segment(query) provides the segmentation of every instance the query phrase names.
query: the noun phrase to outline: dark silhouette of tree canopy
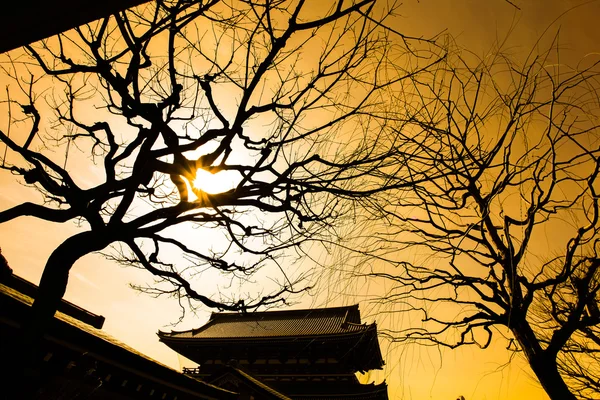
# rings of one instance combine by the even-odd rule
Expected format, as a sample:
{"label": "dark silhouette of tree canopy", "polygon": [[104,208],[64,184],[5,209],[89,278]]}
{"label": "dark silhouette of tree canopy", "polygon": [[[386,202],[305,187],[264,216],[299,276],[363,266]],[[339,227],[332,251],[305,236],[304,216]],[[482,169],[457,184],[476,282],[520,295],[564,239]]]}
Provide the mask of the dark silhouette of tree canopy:
{"label": "dark silhouette of tree canopy", "polygon": [[421,75],[396,96],[395,130],[390,139],[400,148],[396,166],[380,172],[403,189],[388,191],[368,199],[369,216],[367,236],[357,240],[370,242],[362,253],[372,258],[350,273],[380,282],[379,287],[391,288],[373,300],[381,313],[406,313],[407,325],[386,332],[393,342],[418,341],[454,348],[465,345],[489,346],[494,335],[506,336],[509,350],[522,353],[551,399],[599,398],[600,302],[600,243],[599,198],[600,142],[598,60],[590,56],[573,69],[552,60],[553,52],[538,57],[531,54],[522,63],[498,53],[479,59],[470,54],[454,55],[427,77]]}
{"label": "dark silhouette of tree canopy", "polygon": [[[375,0],[333,1],[326,7],[309,7],[302,1],[235,2],[174,0],[153,2],[26,47],[27,54],[2,65],[5,73],[13,78],[7,100],[10,124],[0,135],[6,149],[0,162],[2,170],[42,194],[42,203],[26,202],[0,211],[0,223],[27,216],[57,223],[76,221],[82,230],[56,247],[46,263],[32,312],[30,332],[39,332],[51,318],[66,289],[70,268],[83,256],[117,244],[112,259],[149,270],[158,281],[146,291],[171,294],[223,310],[242,311],[283,302],[286,295],[305,289],[282,270],[275,289],[249,297],[239,293],[214,297],[215,288],[201,286],[191,278],[208,267],[242,281],[269,263],[277,267],[277,255],[306,241],[328,237],[334,223],[345,210],[344,200],[369,196],[386,185],[370,172],[383,167],[392,148],[370,147],[368,138],[382,128],[381,103],[387,88],[436,62],[436,58],[423,58],[400,74],[402,57],[410,37],[391,46],[384,20],[396,6],[375,7]],[[221,249],[174,228],[186,224],[213,229],[211,237],[226,236],[227,246]],[[201,185],[207,174],[231,173],[237,178],[234,186],[214,194]],[[394,79],[387,76],[393,56]],[[173,250],[187,263],[173,261]]]}

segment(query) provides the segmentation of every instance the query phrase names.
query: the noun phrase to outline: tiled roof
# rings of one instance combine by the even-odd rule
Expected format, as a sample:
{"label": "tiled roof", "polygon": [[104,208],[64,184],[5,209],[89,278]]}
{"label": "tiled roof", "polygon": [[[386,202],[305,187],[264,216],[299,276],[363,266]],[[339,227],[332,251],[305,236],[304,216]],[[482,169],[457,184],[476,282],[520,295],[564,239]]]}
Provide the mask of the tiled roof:
{"label": "tiled roof", "polygon": [[213,313],[207,323],[200,328],[181,332],[173,331],[169,333],[159,332],[160,338],[180,338],[209,339],[289,337],[348,334],[362,332],[368,329],[369,325],[361,324],[358,306],[354,306],[314,309],[275,311],[244,313]]}
{"label": "tiled roof", "polygon": [[[88,310],[82,308],[64,299],[62,299],[58,306],[58,311],[62,313],[70,316],[80,321],[96,328],[101,329],[104,323],[105,319],[103,316],[92,313]],[[34,284],[12,273],[0,277],[0,283],[30,298],[35,298],[37,293],[38,287]]]}
{"label": "tiled roof", "polygon": [[[110,360],[114,359],[114,364],[125,370],[149,380],[162,384],[197,398],[205,398],[234,399],[237,394],[187,376],[137,351],[104,332],[59,311],[54,316],[56,324],[45,334],[48,340],[64,343],[67,348],[71,346],[93,357]],[[34,303],[32,298],[12,288],[0,283],[0,297],[1,309],[6,313],[6,308],[22,317],[26,314],[22,308],[29,307]],[[73,337],[78,341],[72,342]],[[70,334],[67,329],[71,330]]]}
{"label": "tiled roof", "polygon": [[[87,333],[115,346],[123,349],[135,355],[145,359],[162,367],[175,371],[171,368],[153,359],[125,344],[119,341],[102,330],[93,327],[79,320],[57,310],[55,318],[80,330]],[[0,295],[4,295],[12,298],[28,306],[33,305],[33,300],[31,297],[3,284],[0,284]]]}

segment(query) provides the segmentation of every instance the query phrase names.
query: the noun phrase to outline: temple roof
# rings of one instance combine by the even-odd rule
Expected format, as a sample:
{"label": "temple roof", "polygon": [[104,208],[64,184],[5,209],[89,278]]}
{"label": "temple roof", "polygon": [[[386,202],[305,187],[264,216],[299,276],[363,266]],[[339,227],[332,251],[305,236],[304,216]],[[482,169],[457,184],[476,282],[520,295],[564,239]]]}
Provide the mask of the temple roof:
{"label": "temple roof", "polygon": [[[103,331],[85,323],[58,310],[44,337],[47,342],[65,349],[65,353],[70,352],[80,353],[95,362],[113,367],[115,371],[125,371],[131,376],[136,378],[135,384],[143,384],[144,390],[148,390],[152,387],[163,388],[168,388],[171,394],[179,393],[181,398],[192,399],[237,399],[237,394],[187,376],[139,352],[114,338]],[[32,298],[12,288],[0,283],[0,309],[2,313],[0,320],[0,333],[7,335],[9,331],[8,327],[14,330],[23,324],[28,312],[28,308],[34,303]],[[61,358],[57,355],[50,360]],[[9,340],[3,336],[1,340]],[[136,398],[141,394],[136,392]],[[119,396],[118,398],[132,398]],[[106,383],[103,387],[110,386]]]}
{"label": "temple roof", "polygon": [[[105,319],[103,316],[95,314],[72,303],[62,298],[57,310],[95,328],[102,329]],[[38,290],[38,286],[28,281],[23,278],[12,273],[12,271],[8,274],[0,275],[0,283],[20,293],[33,299],[35,299]]]}
{"label": "temple roof", "polygon": [[[202,365],[203,374],[211,374],[219,363],[235,360],[247,360],[253,374],[262,375],[271,373],[275,369],[289,373],[328,373],[343,374],[381,368],[384,364],[377,338],[377,328],[375,323],[369,325],[361,323],[360,313],[357,305],[341,307],[245,313],[213,313],[207,323],[198,329],[167,333],[159,332],[160,340],[178,353]],[[263,360],[279,360],[286,359],[278,368],[275,362],[265,364]],[[298,364],[302,358],[313,364],[309,367]],[[298,363],[288,362],[287,359],[296,359]],[[335,362],[328,361],[334,358]]]}
{"label": "temple roof", "polygon": [[225,339],[291,337],[353,334],[369,330],[373,326],[361,323],[358,305],[329,308],[241,313],[212,313],[208,322],[200,328],[185,331],[159,332],[160,338],[185,339]]}

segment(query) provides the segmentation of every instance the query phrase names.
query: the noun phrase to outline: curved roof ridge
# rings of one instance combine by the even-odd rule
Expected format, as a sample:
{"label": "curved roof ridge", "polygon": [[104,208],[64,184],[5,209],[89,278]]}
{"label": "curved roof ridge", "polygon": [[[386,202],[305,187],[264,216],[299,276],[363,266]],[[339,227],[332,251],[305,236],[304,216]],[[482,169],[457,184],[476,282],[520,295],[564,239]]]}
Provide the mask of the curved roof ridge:
{"label": "curved roof ridge", "polygon": [[182,331],[158,332],[159,337],[200,338],[228,338],[290,336],[303,336],[354,333],[367,329],[372,325],[361,322],[358,304],[347,306],[307,309],[265,311],[248,313],[212,313],[208,321],[203,325],[197,328]]}
{"label": "curved roof ridge", "polygon": [[291,309],[280,309],[259,311],[245,312],[212,312],[209,318],[209,322],[214,319],[214,317],[220,318],[224,317],[247,316],[261,315],[290,314],[296,314],[306,312],[308,313],[313,312],[330,312],[338,310],[359,311],[359,304],[352,304],[354,305],[329,307],[313,308]]}

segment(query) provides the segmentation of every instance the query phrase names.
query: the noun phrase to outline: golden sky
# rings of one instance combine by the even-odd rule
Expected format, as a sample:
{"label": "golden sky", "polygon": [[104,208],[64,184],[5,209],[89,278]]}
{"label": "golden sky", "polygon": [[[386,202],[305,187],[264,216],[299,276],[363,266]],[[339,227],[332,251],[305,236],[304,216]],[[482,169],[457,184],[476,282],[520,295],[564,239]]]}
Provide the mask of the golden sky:
{"label": "golden sky", "polygon": [[[589,53],[600,53],[600,29],[597,19],[600,14],[600,1],[550,0],[514,0],[520,10],[501,0],[405,0],[400,16],[394,20],[394,28],[406,34],[427,37],[445,30],[455,37],[458,44],[482,55],[495,43],[509,37],[506,46],[517,54],[527,52],[537,45],[544,46],[560,28],[561,54],[565,63],[573,63]],[[484,351],[472,348],[451,351],[412,345],[399,346],[389,349],[384,345],[385,372],[371,375],[376,380],[387,379],[391,399],[420,400],[454,400],[461,394],[468,400],[494,400],[547,399],[518,355],[509,363],[511,355],[501,342]],[[181,367],[181,358],[157,340],[156,331],[172,329],[169,324],[177,322],[181,312],[176,300],[167,298],[154,298],[137,293],[128,287],[128,283],[141,284],[152,281],[148,273],[131,268],[122,268],[96,255],[90,255],[78,261],[71,273],[66,298],[82,307],[106,317],[105,331],[131,346],[176,369]],[[38,283],[45,261],[54,248],[77,230],[72,222],[60,225],[28,219],[21,219],[0,225],[0,247],[17,275]],[[4,172],[0,174],[0,210],[29,199],[26,191],[14,182],[11,175]],[[210,310],[193,315],[189,314],[174,329],[181,330],[199,326],[205,322]],[[367,323],[377,319],[379,325],[404,323],[399,317],[366,316]],[[324,306],[323,300],[306,297],[296,307]],[[335,298],[335,305],[355,300]],[[360,308],[368,315],[367,306]]]}

